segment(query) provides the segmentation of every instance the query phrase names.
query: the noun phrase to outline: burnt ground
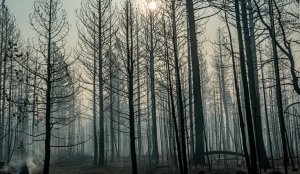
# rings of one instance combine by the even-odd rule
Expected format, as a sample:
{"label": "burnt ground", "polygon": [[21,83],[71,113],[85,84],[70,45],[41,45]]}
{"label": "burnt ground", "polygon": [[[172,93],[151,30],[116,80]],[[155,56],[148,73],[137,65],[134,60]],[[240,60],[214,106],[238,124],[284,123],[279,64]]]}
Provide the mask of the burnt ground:
{"label": "burnt ground", "polygon": [[[107,166],[103,166],[101,167],[93,165],[92,158],[87,157],[79,162],[75,160],[75,161],[69,160],[71,161],[58,162],[51,165],[50,172],[52,174],[131,174],[131,164],[129,160],[124,160],[124,158],[121,159],[119,163],[118,161],[112,163],[108,163]],[[210,173],[206,165],[202,170],[199,165],[197,169],[193,166],[189,171],[190,174],[198,174],[199,171],[205,171],[206,174],[233,174],[239,171],[247,171],[245,166],[240,165],[237,167],[236,160],[228,160],[228,166],[229,167],[225,168],[224,161],[221,161],[220,165],[218,166],[216,161],[213,161],[212,166],[212,171]],[[139,161],[138,164],[138,170],[139,174],[166,174],[170,173],[175,174],[179,173],[178,169],[172,167],[172,168],[167,165],[165,161],[155,167],[150,167],[148,161]],[[283,165],[283,161],[275,161],[276,171],[284,172]],[[292,168],[290,166],[289,171],[290,174],[300,174],[300,172],[292,172]],[[268,173],[272,171],[272,168],[266,171]],[[263,169],[262,168],[262,173],[265,173]]]}

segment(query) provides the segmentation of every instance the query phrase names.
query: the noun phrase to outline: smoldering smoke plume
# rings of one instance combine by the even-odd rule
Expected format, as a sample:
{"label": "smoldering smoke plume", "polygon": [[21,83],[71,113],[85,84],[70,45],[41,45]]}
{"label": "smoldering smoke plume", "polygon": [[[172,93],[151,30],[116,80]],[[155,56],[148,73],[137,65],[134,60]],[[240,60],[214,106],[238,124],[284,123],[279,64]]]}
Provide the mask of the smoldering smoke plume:
{"label": "smoldering smoke plume", "polygon": [[20,173],[25,166],[29,167],[28,168],[28,172],[31,174],[38,174],[42,173],[43,169],[43,160],[44,160],[42,155],[36,155],[34,156],[29,156],[25,161],[23,160],[16,159],[11,161],[8,166],[6,166],[4,167],[4,171],[7,172]]}

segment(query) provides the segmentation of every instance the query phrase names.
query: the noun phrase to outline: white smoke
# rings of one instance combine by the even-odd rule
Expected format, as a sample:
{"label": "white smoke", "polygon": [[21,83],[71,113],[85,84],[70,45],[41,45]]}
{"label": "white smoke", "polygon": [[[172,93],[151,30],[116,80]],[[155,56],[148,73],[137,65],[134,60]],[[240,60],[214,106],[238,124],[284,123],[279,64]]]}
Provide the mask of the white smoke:
{"label": "white smoke", "polygon": [[24,160],[16,159],[12,159],[8,166],[4,166],[3,171],[13,173],[17,173],[21,172],[22,168],[26,165],[27,165],[28,170],[30,174],[38,174],[42,173],[43,167],[43,160],[44,160],[42,155],[37,155],[33,156],[27,157],[26,162]]}
{"label": "white smoke", "polygon": [[43,167],[43,156],[39,155],[37,155],[33,157],[28,157],[26,161],[26,164],[28,168],[30,174],[37,174],[42,173]]}

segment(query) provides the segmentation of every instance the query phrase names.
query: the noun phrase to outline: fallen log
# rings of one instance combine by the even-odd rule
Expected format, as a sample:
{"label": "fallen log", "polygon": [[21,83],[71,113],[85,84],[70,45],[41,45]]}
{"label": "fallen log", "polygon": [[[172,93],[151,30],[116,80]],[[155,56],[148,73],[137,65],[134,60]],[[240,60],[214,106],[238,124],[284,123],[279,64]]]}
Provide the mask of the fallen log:
{"label": "fallen log", "polygon": [[219,155],[217,154],[229,155],[240,156],[244,157],[244,155],[245,154],[236,152],[228,151],[211,151],[207,153],[210,155]]}

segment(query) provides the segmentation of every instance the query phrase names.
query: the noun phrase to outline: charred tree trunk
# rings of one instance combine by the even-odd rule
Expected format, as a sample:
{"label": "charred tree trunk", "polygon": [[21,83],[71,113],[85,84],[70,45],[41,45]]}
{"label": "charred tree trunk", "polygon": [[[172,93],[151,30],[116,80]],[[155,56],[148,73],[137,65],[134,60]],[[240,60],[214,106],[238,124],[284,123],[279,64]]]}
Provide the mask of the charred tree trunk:
{"label": "charred tree trunk", "polygon": [[[7,55],[7,43],[8,39],[7,32],[8,29],[7,25],[8,25],[6,22],[5,27],[5,44],[4,59],[3,76],[2,93],[5,94],[6,88],[6,79],[7,73],[6,75],[7,69],[6,71],[7,61],[8,61],[7,58],[6,53]],[[2,116],[1,121],[1,138],[5,139],[4,138],[4,131],[5,131],[4,127],[4,123],[5,107],[5,99],[3,99],[1,109],[1,118]],[[2,155],[2,158],[4,161],[5,157],[3,146],[0,146],[0,150]],[[7,11],[6,9],[6,13],[7,15]],[[3,143],[3,140],[2,141]]]}
{"label": "charred tree trunk", "polygon": [[240,91],[238,86],[238,82],[236,70],[235,60],[233,46],[231,32],[228,24],[227,17],[227,12],[225,12],[225,16],[227,29],[228,30],[230,43],[231,55],[233,65],[234,82],[236,95],[236,99],[237,101],[239,118],[241,131],[243,148],[244,150],[244,154],[246,162],[246,164],[249,174],[251,171],[251,166],[248,152],[247,148],[247,144],[246,135],[245,126],[243,118],[241,103],[240,96],[239,97]]}
{"label": "charred tree trunk", "polygon": [[103,100],[103,75],[102,68],[103,70],[102,61],[102,32],[102,8],[101,1],[99,1],[98,4],[98,30],[99,34],[98,37],[98,47],[99,69],[98,79],[99,81],[99,110],[100,108],[99,117],[99,127],[100,131],[99,146],[99,158],[98,165],[100,166],[104,166],[105,164],[105,154],[104,150],[105,146],[104,140],[105,142],[104,135],[104,119]]}
{"label": "charred tree trunk", "polygon": [[[95,32],[93,38],[94,46],[93,44],[94,50],[94,55],[93,76],[93,125],[94,143],[94,165],[97,165],[98,155],[98,144],[97,137],[98,137],[97,133],[97,129],[96,122],[97,124],[96,111],[96,72],[96,43]],[[95,15],[94,18],[95,20]],[[95,26],[94,29],[95,31]]]}
{"label": "charred tree trunk", "polygon": [[279,62],[278,57],[276,44],[276,40],[274,24],[273,13],[272,0],[269,0],[269,14],[271,23],[272,39],[272,44],[274,60],[274,64],[275,70],[274,68],[275,74],[276,90],[277,106],[280,125],[280,130],[282,142],[282,146],[283,150],[284,160],[285,174],[288,174],[288,158],[286,134],[286,130],[285,126],[283,110],[282,105],[282,101],[281,86],[279,70]]}
{"label": "charred tree trunk", "polygon": [[273,171],[275,166],[274,165],[273,154],[272,143],[270,134],[270,130],[268,114],[267,101],[265,92],[265,88],[264,75],[263,66],[261,56],[260,54],[260,61],[262,66],[261,67],[262,82],[263,90],[264,105],[265,109],[266,125],[267,126],[268,138],[270,151],[272,164],[273,169]]}
{"label": "charred tree trunk", "polygon": [[179,133],[178,129],[176,116],[175,113],[175,108],[173,92],[172,84],[170,76],[170,69],[169,62],[167,62],[167,66],[169,78],[169,88],[170,96],[172,111],[173,126],[175,131],[175,135],[176,143],[177,148],[175,146],[173,147],[177,149],[178,159],[180,172],[182,174],[184,174],[184,170],[182,162],[182,157],[180,145]]}
{"label": "charred tree trunk", "polygon": [[[255,95],[253,94],[255,97],[255,105],[253,102],[252,107],[253,109],[255,106],[255,112],[256,112],[254,116],[255,122],[256,142],[258,150],[258,155],[260,162],[262,168],[267,169],[265,168],[270,168],[270,165],[267,157],[265,148],[264,143],[262,129],[262,123],[260,107],[260,99],[259,86],[258,73],[257,60],[256,43],[254,27],[253,16],[254,11],[253,10],[252,4],[252,0],[247,0],[248,4],[247,9],[249,9],[249,34],[250,39],[249,42],[251,49],[251,55],[252,65],[253,69],[249,71],[249,69],[248,68],[248,72],[252,72],[252,74],[248,76],[253,76],[254,85],[255,89],[253,92],[255,91]],[[254,113],[254,111],[252,108],[252,112]],[[250,83],[250,79],[249,77],[249,81]],[[250,92],[251,94],[251,89]]]}
{"label": "charred tree trunk", "polygon": [[46,118],[45,116],[46,125],[45,123],[46,128],[45,147],[45,154],[44,165],[43,174],[47,174],[49,173],[50,161],[50,157],[51,149],[50,145],[51,137],[51,93],[52,89],[51,78],[51,46],[52,42],[51,38],[52,38],[51,34],[52,16],[52,9],[53,3],[52,5],[52,0],[50,0],[49,11],[50,11],[49,20],[49,24],[48,29],[49,27],[48,38],[48,43],[47,65],[47,79],[46,84],[47,82],[46,99]]}
{"label": "charred tree trunk", "polygon": [[153,11],[151,12],[150,10],[150,48],[150,73],[151,91],[151,95],[152,113],[152,134],[153,152],[152,156],[156,163],[159,163],[158,143],[157,138],[157,129],[156,112],[156,108],[155,89],[155,83],[154,62],[154,51],[153,34],[153,30],[154,26],[153,21],[154,16]]}
{"label": "charred tree trunk", "polygon": [[[246,117],[248,129],[248,135],[250,147],[251,159],[251,173],[256,174],[258,174],[258,170],[256,160],[256,148],[255,144],[253,127],[251,111],[250,104],[249,94],[247,78],[245,62],[244,48],[243,44],[242,31],[240,20],[239,0],[235,0],[235,4],[236,20],[238,35],[239,45],[240,61],[242,77],[243,84],[244,90],[244,94],[246,110]],[[251,47],[250,50],[251,52]]]}
{"label": "charred tree trunk", "polygon": [[[109,48],[110,68],[109,67],[110,71],[110,136],[111,154],[111,162],[114,162],[114,151],[115,153],[114,146],[114,123],[113,106],[113,102],[114,104],[113,97],[113,69],[112,51],[112,31],[111,16],[109,20],[110,25],[109,30]],[[111,15],[111,6],[110,8],[110,17]]]}
{"label": "charred tree trunk", "polygon": [[133,174],[137,174],[138,173],[137,168],[136,154],[135,143],[135,125],[134,106],[133,93],[134,89],[133,84],[133,71],[134,67],[133,52],[133,29],[132,22],[133,24],[132,11],[131,2],[126,2],[126,9],[127,7],[126,16],[126,33],[127,53],[127,63],[128,81],[128,85],[129,99],[128,97],[129,103],[129,119],[130,139],[130,148],[131,154],[132,172]]}
{"label": "charred tree trunk", "polygon": [[187,22],[187,39],[188,62],[188,74],[189,80],[188,84],[189,96],[189,111],[190,131],[190,147],[191,151],[190,151],[192,160],[194,157],[194,124],[192,110],[192,77],[191,72],[192,74],[191,65],[191,56],[190,51],[191,53],[190,44],[190,37],[188,21]]}
{"label": "charred tree trunk", "polygon": [[141,125],[141,106],[140,83],[140,65],[139,58],[140,60],[139,45],[139,29],[138,20],[138,16],[136,16],[136,36],[137,42],[136,40],[137,56],[137,87],[138,107],[138,116],[137,114],[138,120],[138,131],[137,129],[138,135],[138,155],[139,160],[141,160],[142,150],[142,142]]}
{"label": "charred tree trunk", "polygon": [[[181,140],[182,142],[181,147],[182,151],[183,169],[183,173],[186,174],[188,173],[187,161],[186,152],[185,128],[184,109],[182,96],[181,83],[178,58],[177,38],[177,33],[175,17],[176,17],[175,12],[175,0],[172,0],[172,18],[173,26],[173,46],[175,62],[175,67],[176,75],[177,81],[176,79],[177,84],[176,84],[178,91],[178,96],[180,116],[179,115],[180,123]],[[180,148],[180,146],[176,147],[179,148]]]}
{"label": "charred tree trunk", "polygon": [[195,124],[196,146],[195,159],[196,163],[204,164],[205,163],[204,142],[204,136],[203,117],[203,111],[202,98],[200,82],[199,65],[197,39],[196,29],[195,22],[194,9],[194,5],[192,0],[186,0],[186,5],[188,13],[188,19],[190,36],[191,52],[192,59],[193,81],[194,103]]}
{"label": "charred tree trunk", "polygon": [[[3,90],[1,89],[6,87],[4,86],[2,86],[2,76],[3,60],[3,55],[6,56],[2,53],[6,51],[3,49],[4,37],[4,23],[6,19],[6,15],[7,13],[5,9],[5,4],[4,6],[5,1],[3,0],[2,3],[2,9],[1,26],[1,34],[0,57],[0,91]],[[5,125],[4,124],[2,121],[4,117],[5,116],[1,114],[0,117],[0,136],[3,137],[4,135],[3,136],[4,131],[4,127],[1,125]],[[2,161],[4,158],[3,150],[3,146],[1,146],[0,149],[0,160]],[[3,97],[1,91],[0,94],[0,105],[1,107],[1,102],[5,103],[4,102],[4,98],[3,101],[1,101],[2,97]],[[3,140],[1,140],[1,144],[3,144]],[[5,82],[5,78],[3,78],[3,82],[4,80]],[[4,58],[5,60],[5,57]],[[4,70],[5,72],[5,69]],[[4,82],[3,83],[5,84]]]}

